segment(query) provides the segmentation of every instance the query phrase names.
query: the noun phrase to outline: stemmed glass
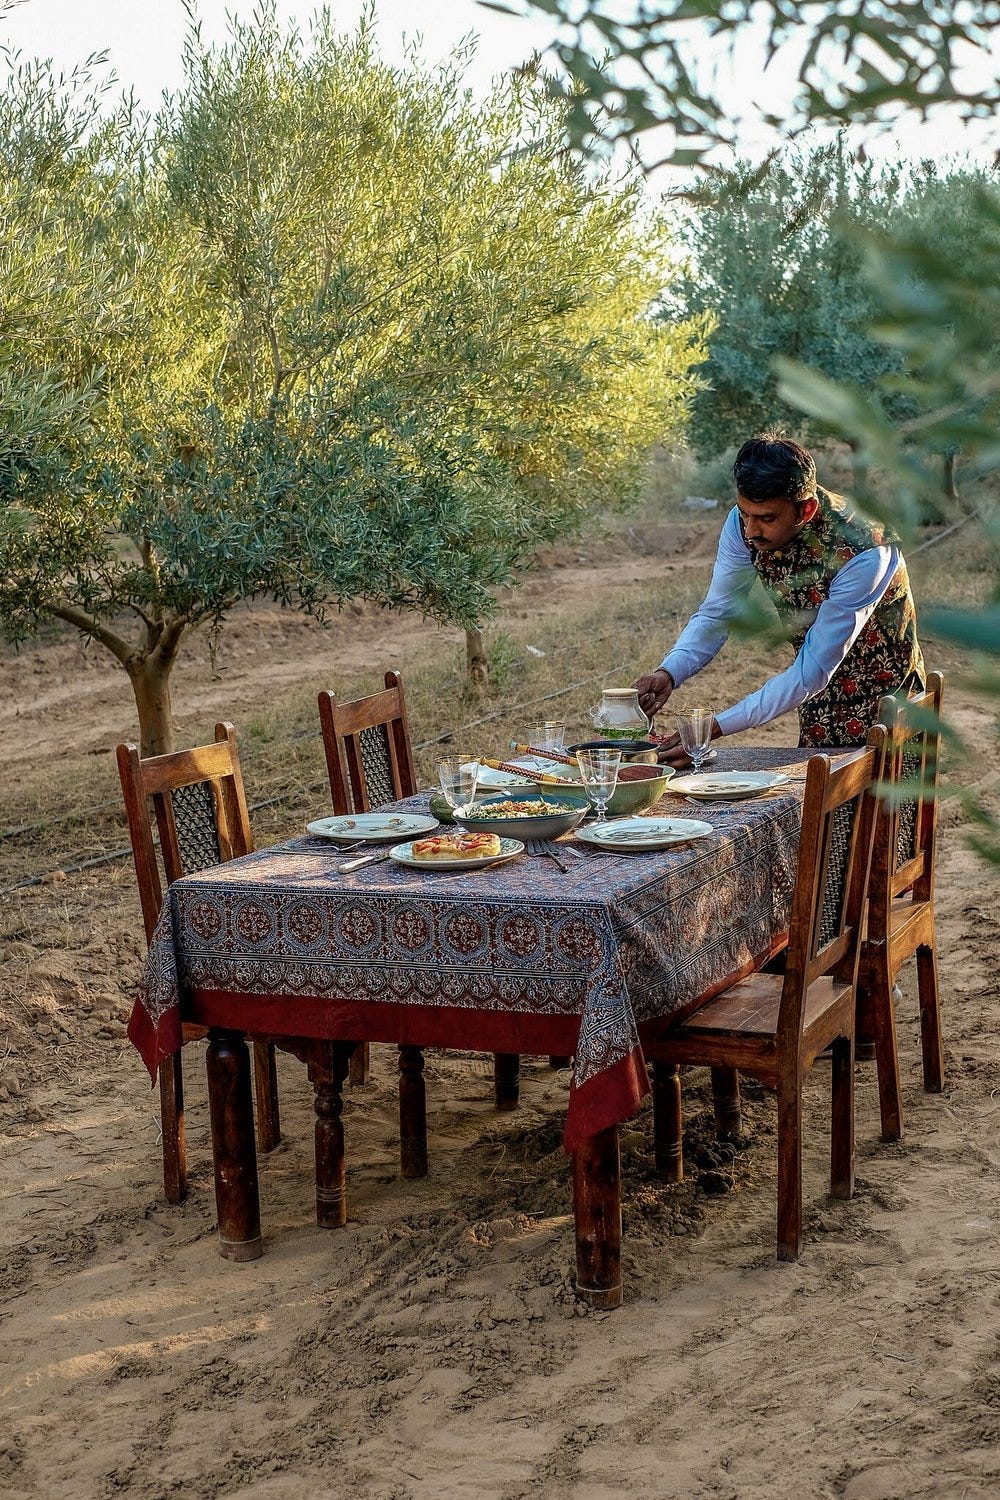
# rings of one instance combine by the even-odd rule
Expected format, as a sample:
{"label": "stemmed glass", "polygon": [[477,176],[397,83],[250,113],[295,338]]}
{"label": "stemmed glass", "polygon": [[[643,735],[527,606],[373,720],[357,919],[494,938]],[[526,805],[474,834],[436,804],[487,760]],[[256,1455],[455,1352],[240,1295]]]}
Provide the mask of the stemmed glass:
{"label": "stemmed glass", "polygon": [[696,706],[676,715],[678,734],[682,748],[692,760],[695,774],[701,774],[703,761],[711,745],[715,728],[715,716],[712,710],[703,706]]}
{"label": "stemmed glass", "polygon": [[597,749],[576,751],[576,759],[588,798],[595,807],[597,814],[594,826],[598,827],[607,824],[606,807],[616,788],[622,759],[621,750]]}
{"label": "stemmed glass", "polygon": [[475,798],[481,765],[479,757],[462,754],[447,757],[438,763],[438,771],[441,788],[446,801],[454,813],[459,815],[466,811]]}

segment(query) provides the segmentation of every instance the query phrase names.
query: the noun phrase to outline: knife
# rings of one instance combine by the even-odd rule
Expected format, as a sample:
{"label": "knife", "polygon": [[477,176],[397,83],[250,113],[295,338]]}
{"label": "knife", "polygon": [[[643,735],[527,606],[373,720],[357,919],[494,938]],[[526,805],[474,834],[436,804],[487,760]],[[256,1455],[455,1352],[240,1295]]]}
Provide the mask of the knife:
{"label": "knife", "polygon": [[338,867],[339,873],[345,873],[353,871],[366,865],[382,861],[388,858],[389,852],[384,850],[354,859]]}

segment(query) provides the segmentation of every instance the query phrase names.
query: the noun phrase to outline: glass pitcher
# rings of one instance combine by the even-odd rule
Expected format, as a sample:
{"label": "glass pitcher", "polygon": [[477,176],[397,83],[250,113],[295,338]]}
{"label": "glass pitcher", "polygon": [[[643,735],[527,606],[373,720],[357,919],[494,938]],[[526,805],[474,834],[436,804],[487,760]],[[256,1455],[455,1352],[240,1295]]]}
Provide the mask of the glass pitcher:
{"label": "glass pitcher", "polygon": [[592,709],[592,724],[604,739],[647,740],[650,732],[650,721],[640,707],[637,690],[633,688],[608,688],[602,690],[602,700],[600,705]]}

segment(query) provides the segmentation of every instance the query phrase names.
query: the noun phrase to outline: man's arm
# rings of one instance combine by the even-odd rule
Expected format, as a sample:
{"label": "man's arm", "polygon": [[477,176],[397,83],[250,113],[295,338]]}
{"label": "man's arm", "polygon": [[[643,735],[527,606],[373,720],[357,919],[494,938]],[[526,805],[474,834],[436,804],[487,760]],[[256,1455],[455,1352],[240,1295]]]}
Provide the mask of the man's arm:
{"label": "man's arm", "polygon": [[727,639],[735,602],[749,594],[756,574],[740,529],[738,508],[734,507],[722,528],[711,582],[704,600],[688,622],[674,646],[656,671],[638,679],[635,684],[643,710],[651,716],[661,708],[675,688],[704,668],[716,655]]}
{"label": "man's arm", "polygon": [[716,717],[722,734],[733,734],[771,721],[825,689],[889,587],[899,565],[900,555],[896,546],[884,546],[858,554],[840,569],[831,582],[828,599],[822,603],[792,666]]}

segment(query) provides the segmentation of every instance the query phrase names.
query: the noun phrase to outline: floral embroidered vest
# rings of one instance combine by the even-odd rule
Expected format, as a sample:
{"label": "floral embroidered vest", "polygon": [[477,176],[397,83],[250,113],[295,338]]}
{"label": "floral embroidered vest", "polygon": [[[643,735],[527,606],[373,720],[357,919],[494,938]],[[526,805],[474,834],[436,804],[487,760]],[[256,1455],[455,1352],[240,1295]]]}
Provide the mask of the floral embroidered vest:
{"label": "floral embroidered vest", "polygon": [[[889,587],[826,688],[799,706],[800,746],[841,747],[864,744],[869,727],[877,721],[879,701],[884,694],[923,691],[924,665],[916,633],[916,613],[905,564],[902,558]],[[867,522],[849,510],[843,500],[819,489],[820,508],[813,520],[786,546],[770,553],[750,549],[754,568],[783,622],[788,626],[796,655],[820,606],[828,597],[831,581],[842,566],[859,553],[897,539],[881,523]]]}

